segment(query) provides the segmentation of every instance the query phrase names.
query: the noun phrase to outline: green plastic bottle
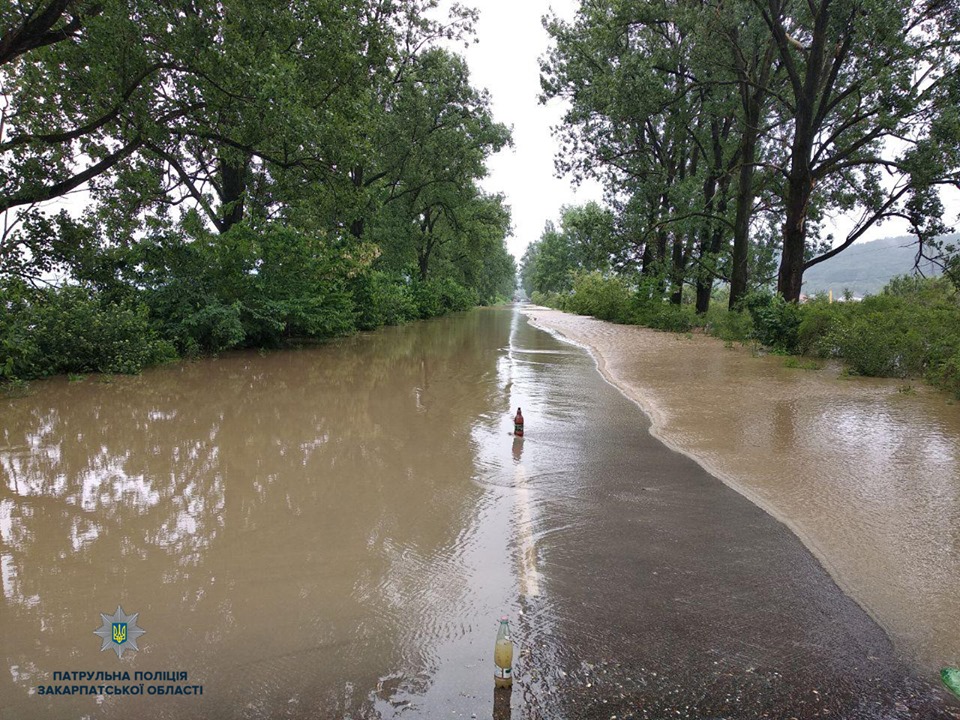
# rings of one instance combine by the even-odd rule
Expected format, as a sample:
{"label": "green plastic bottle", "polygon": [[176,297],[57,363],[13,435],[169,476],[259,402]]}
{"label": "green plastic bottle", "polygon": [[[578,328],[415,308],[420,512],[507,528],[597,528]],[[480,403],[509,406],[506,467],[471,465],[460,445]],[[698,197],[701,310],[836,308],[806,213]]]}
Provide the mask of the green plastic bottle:
{"label": "green plastic bottle", "polygon": [[945,686],[955,695],[960,699],[960,669],[951,667],[941,669],[941,678]]}

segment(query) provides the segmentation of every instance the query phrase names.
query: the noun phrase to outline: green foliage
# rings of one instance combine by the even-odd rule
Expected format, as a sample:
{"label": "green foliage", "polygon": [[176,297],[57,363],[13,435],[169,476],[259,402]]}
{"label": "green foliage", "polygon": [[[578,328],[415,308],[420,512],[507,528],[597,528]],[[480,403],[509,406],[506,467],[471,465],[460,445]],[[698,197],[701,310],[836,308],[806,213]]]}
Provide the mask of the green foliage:
{"label": "green foliage", "polygon": [[183,354],[214,353],[238,346],[272,346],[290,338],[325,338],[354,330],[354,300],[345,283],[348,273],[359,271],[321,236],[274,224],[257,230],[241,223],[220,236],[198,231],[194,240],[185,243],[177,236],[148,241],[139,248],[145,283],[144,297],[163,330]]}
{"label": "green foliage", "polygon": [[0,331],[0,366],[2,377],[26,379],[61,373],[139,373],[145,366],[176,357],[174,349],[150,327],[147,307],[133,302],[110,303],[87,288],[74,286],[38,291],[32,291],[13,281],[0,288],[0,302],[7,310]]}
{"label": "green foliage", "polygon": [[382,271],[370,271],[358,275],[351,281],[351,285],[356,313],[356,327],[361,330],[371,330],[384,325],[397,325],[420,317],[420,312],[411,284],[405,281],[402,277],[394,276]]}
{"label": "green foliage", "polygon": [[957,304],[960,300],[957,288],[946,278],[925,278],[915,274],[894,276],[882,290],[882,294],[908,298],[912,301],[927,306]]}
{"label": "green foliage", "polygon": [[755,291],[747,295],[743,300],[743,306],[750,314],[754,328],[753,337],[766,346],[779,351],[791,352],[796,348],[799,340],[799,330],[802,318],[801,310],[797,304],[785,301],[781,296],[762,291]]}
{"label": "green foliage", "polygon": [[730,343],[737,342],[744,343],[753,338],[755,331],[752,318],[749,312],[742,310],[728,310],[726,305],[714,302],[711,306],[704,320],[704,328],[710,334]]}
{"label": "green foliage", "polygon": [[930,279],[905,276],[892,279],[881,295],[868,297],[862,302],[829,303],[822,297],[801,307],[802,319],[797,347],[804,352],[826,357],[844,358],[851,373],[870,376],[905,377],[924,377],[935,384],[956,393],[960,391],[960,308],[956,290],[944,278]]}
{"label": "green foliage", "polygon": [[612,213],[593,201],[581,206],[564,206],[561,210],[560,229],[548,222],[539,240],[529,245],[522,260],[521,279],[525,291],[532,296],[533,292],[565,292],[571,290],[578,274],[594,271],[606,274],[610,269],[610,258],[616,249]]}
{"label": "green foliage", "polygon": [[841,356],[849,363],[852,371],[862,375],[900,377],[939,374],[941,366],[948,362],[960,346],[960,308],[943,304],[926,305],[902,296],[890,295],[869,297],[852,311],[837,315],[827,334],[820,339],[819,347],[821,354]]}
{"label": "green foliage", "polygon": [[[0,271],[7,313],[0,321],[4,352],[0,377],[60,372],[57,341],[73,343],[79,321],[101,322],[101,358],[79,343],[66,363],[124,373],[174,348],[186,355],[277,345],[298,338],[323,338],[493,302],[513,293],[516,267],[504,244],[511,217],[503,197],[480,190],[487,157],[510,142],[510,130],[493,119],[489,94],[471,85],[467,61],[439,44],[468,37],[478,14],[455,3],[443,16],[434,0],[395,2],[303,0],[298,3],[196,0],[187,7],[139,0],[55,3],[35,22],[23,23],[38,8],[18,1],[0,14],[0,79],[8,104],[0,146],[0,214],[7,210],[0,245]],[[87,182],[92,192],[84,217],[49,216],[33,207]],[[46,277],[62,273],[76,289],[35,293],[9,279]],[[142,357],[112,346],[141,330]],[[167,340],[159,354],[148,352],[158,336]]]}
{"label": "green foliage", "polygon": [[[608,197],[614,198],[619,240],[613,253],[617,267],[655,268],[676,293],[692,280],[700,283],[702,311],[706,284],[722,276],[732,281],[734,301],[771,274],[766,267],[780,256],[779,293],[798,301],[805,263],[832,247],[823,233],[825,217],[835,212],[863,218],[857,233],[889,217],[908,217],[928,256],[937,258],[951,277],[960,277],[958,245],[935,240],[948,231],[938,188],[955,183],[960,157],[959,15],[953,3],[926,4],[902,0],[865,0],[852,4],[825,0],[779,3],[767,13],[757,12],[762,3],[740,0],[711,5],[653,0],[641,2],[582,1],[571,19],[549,14],[543,22],[552,42],[541,63],[542,98],[563,98],[567,109],[556,132],[562,144],[557,166],[579,181],[588,177],[603,183]],[[791,320],[777,308],[767,308],[761,333]],[[791,340],[786,336],[769,338],[782,346]],[[566,290],[557,284],[527,289]],[[551,273],[552,281],[564,282],[564,273]],[[524,282],[535,284],[535,273],[525,273]]]}
{"label": "green foliage", "polygon": [[661,301],[645,301],[636,305],[631,317],[631,322],[656,329],[681,333],[688,333],[697,323],[697,318],[694,309],[689,305],[679,306]]}
{"label": "green foliage", "polygon": [[564,310],[578,314],[588,315],[604,320],[619,322],[624,322],[630,311],[633,295],[625,281],[618,277],[605,277],[599,272],[579,272],[574,275],[572,284],[573,294],[567,299]]}
{"label": "green foliage", "polygon": [[248,344],[256,346],[275,345],[285,338],[325,338],[347,333],[354,329],[354,305],[346,282],[348,275],[359,271],[359,265],[337,250],[324,234],[297,231],[289,227],[273,224],[257,231],[244,225],[236,226],[229,232],[246,235],[239,244],[253,249],[255,273],[252,277],[250,296],[244,299],[244,312],[242,316]]}
{"label": "green foliage", "polygon": [[812,354],[824,357],[836,356],[839,351],[836,347],[824,340],[833,334],[834,330],[844,324],[849,322],[851,315],[858,309],[855,303],[840,302],[830,303],[825,297],[818,297],[809,301],[802,306],[802,318],[798,331],[796,350],[804,354]]}
{"label": "green foliage", "polygon": [[568,294],[542,292],[534,290],[530,296],[530,300],[533,304],[548,307],[555,309],[564,310],[565,302]]}
{"label": "green foliage", "polygon": [[651,328],[679,332],[687,332],[697,324],[695,312],[691,306],[677,306],[636,291],[620,276],[607,277],[598,272],[577,272],[572,275],[572,291],[568,293],[543,293],[535,290],[531,299],[535,303],[578,314],[592,316],[599,319],[618,323],[643,325]]}
{"label": "green foliage", "polygon": [[448,277],[439,280],[429,279],[425,281],[414,281],[412,287],[413,296],[419,313],[419,317],[424,319],[441,315],[446,313],[466,310],[476,305],[478,300],[476,293],[473,289],[464,287]]}
{"label": "green foliage", "polygon": [[951,354],[943,358],[941,363],[930,368],[927,374],[927,378],[936,385],[950,391],[960,400],[960,342],[957,349]]}
{"label": "green foliage", "polygon": [[241,345],[246,337],[240,315],[241,305],[237,302],[227,305],[215,301],[196,307],[185,306],[178,308],[186,311],[181,315],[172,315],[165,318],[175,343],[182,354],[192,357],[204,353],[215,353]]}

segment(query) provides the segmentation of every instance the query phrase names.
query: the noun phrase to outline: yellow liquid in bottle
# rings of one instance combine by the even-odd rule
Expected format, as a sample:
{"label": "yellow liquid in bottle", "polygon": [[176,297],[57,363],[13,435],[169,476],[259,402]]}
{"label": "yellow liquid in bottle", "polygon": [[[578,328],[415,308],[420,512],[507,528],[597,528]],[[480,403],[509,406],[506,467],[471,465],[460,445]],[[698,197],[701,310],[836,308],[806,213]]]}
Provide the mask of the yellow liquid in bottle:
{"label": "yellow liquid in bottle", "polygon": [[513,644],[511,640],[507,639],[501,639],[496,641],[494,657],[495,669],[495,687],[510,687],[512,684],[512,668]]}

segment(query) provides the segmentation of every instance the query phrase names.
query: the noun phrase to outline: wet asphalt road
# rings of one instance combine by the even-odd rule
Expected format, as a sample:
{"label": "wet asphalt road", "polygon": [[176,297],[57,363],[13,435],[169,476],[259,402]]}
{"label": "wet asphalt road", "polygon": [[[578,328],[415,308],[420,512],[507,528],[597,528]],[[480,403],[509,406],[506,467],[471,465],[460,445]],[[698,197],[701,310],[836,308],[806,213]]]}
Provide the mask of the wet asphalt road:
{"label": "wet asphalt road", "polygon": [[[842,592],[820,564],[788,528],[685,457],[652,438],[644,413],[601,378],[589,355],[521,322],[513,333],[514,405],[522,404],[528,425],[522,455],[513,454],[535,496],[538,569],[542,576],[543,596],[526,599],[527,611],[517,630],[526,641],[517,669],[522,717],[607,718],[845,718],[854,719],[959,718],[960,705],[931,678],[917,677],[899,656],[883,631],[860,606]],[[804,469],[784,467],[783,473],[801,473]]]}

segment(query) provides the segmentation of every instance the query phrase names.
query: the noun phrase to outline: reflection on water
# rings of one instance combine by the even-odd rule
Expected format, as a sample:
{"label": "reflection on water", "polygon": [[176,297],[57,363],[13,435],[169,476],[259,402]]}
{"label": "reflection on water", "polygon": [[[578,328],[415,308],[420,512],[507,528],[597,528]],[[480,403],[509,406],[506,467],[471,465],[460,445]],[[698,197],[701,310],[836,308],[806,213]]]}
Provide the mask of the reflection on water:
{"label": "reflection on water", "polygon": [[108,383],[41,382],[30,397],[3,401],[0,443],[0,565],[2,569],[3,707],[17,717],[75,716],[128,717],[132,706],[123,698],[42,698],[28,694],[35,685],[51,683],[54,670],[117,670],[115,654],[99,653],[98,616],[122,603],[146,631],[139,654],[125,653],[121,667],[130,670],[184,670],[205,687],[203,698],[139,701],[156,716],[295,717],[392,716],[410,708],[438,711],[456,685],[489,710],[495,618],[519,610],[517,570],[508,523],[513,506],[510,440],[503,431],[510,418],[509,310],[489,310],[358,336],[312,349],[268,354],[242,353],[157,370]]}
{"label": "reflection on water", "polygon": [[927,671],[960,663],[960,410],[942,395],[921,386],[911,393],[899,392],[902,381],[841,377],[838,367],[828,366],[816,372],[787,368],[780,357],[753,358],[746,349],[723,349],[711,338],[688,338],[636,328],[606,326],[593,320],[556,315],[545,320],[573,338],[597,346],[611,375],[653,415],[657,436],[698,459],[793,527],[828,567],[840,584],[873,614],[905,654]]}
{"label": "reflection on water", "polygon": [[[271,354],[242,353],[164,368],[108,383],[39,382],[33,395],[0,403],[0,620],[4,665],[0,674],[0,718],[243,717],[565,717],[562,695],[591,687],[597,668],[625,683],[646,684],[643,664],[676,669],[701,662],[717,684],[753,673],[754,654],[782,660],[778,644],[731,652],[768,625],[766,614],[788,580],[737,567],[701,568],[699,544],[683,558],[706,577],[745,578],[762,602],[742,609],[726,585],[708,583],[699,594],[723,593],[704,605],[659,590],[682,557],[654,518],[668,511],[717,519],[695,500],[705,493],[658,475],[678,472],[674,463],[640,441],[646,427],[637,411],[597,377],[588,356],[527,325],[509,310],[492,309],[357,336],[316,348]],[[958,647],[958,436],[956,413],[926,395],[898,396],[890,384],[850,383],[729,352],[691,353],[669,347],[658,361],[641,342],[626,357],[660,423],[660,433],[728,474],[751,479],[747,491],[794,523],[886,625],[922,657],[942,659]],[[201,698],[37,697],[30,688],[51,683],[53,671],[186,671],[205,688]],[[774,625],[785,632],[792,671],[821,665],[823,640],[792,646],[820,633],[844,638],[847,627],[825,627],[806,616]],[[102,653],[94,631],[119,603],[146,630],[137,653]],[[491,696],[497,618],[507,614],[515,631],[514,692]],[[678,646],[684,627],[709,607],[725,607],[742,627],[708,628]],[[725,558],[780,547],[765,534],[765,548],[724,547]],[[526,417],[524,439],[509,435],[518,405]],[[697,642],[700,635],[715,646],[723,668]],[[692,680],[682,687],[695,695],[704,690]]]}

